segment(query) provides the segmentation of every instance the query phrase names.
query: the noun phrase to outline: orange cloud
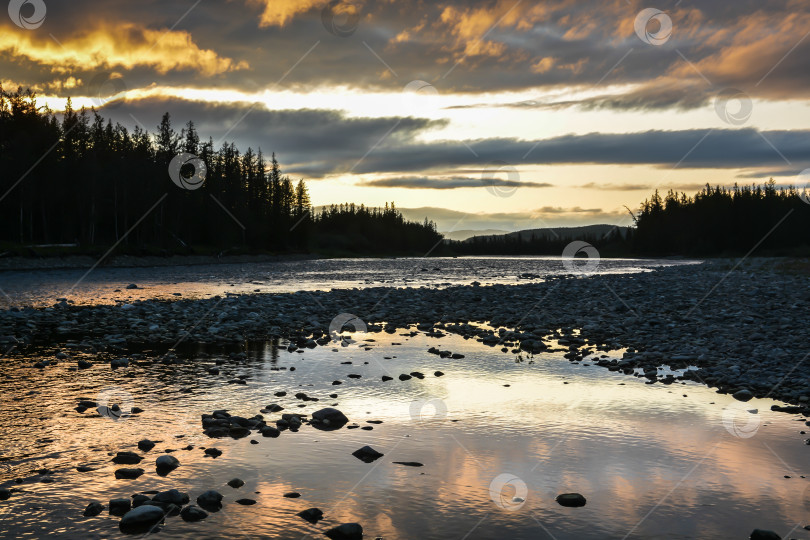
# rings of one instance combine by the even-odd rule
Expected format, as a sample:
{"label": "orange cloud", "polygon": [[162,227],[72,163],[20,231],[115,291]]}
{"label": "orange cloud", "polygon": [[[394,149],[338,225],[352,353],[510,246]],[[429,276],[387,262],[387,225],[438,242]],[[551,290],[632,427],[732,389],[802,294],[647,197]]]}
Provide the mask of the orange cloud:
{"label": "orange cloud", "polygon": [[248,67],[247,62],[238,62],[219,56],[215,51],[201,48],[194,43],[190,34],[184,31],[157,30],[147,29],[128,23],[93,28],[81,34],[63,38],[59,44],[54,40],[42,39],[40,34],[24,31],[0,32],[0,52],[8,52],[15,58],[42,64],[57,73],[68,73],[77,69],[117,68],[130,69],[141,66],[151,67],[163,75],[171,70],[190,69],[209,76]]}
{"label": "orange cloud", "polygon": [[[260,18],[260,22],[259,26],[263,28],[274,26],[283,27],[296,17],[297,15],[302,14],[314,9],[319,9],[324,7],[330,3],[330,0],[247,0],[249,5],[256,5],[264,8]],[[362,4],[356,1],[343,1],[334,7],[335,14],[357,14]]]}

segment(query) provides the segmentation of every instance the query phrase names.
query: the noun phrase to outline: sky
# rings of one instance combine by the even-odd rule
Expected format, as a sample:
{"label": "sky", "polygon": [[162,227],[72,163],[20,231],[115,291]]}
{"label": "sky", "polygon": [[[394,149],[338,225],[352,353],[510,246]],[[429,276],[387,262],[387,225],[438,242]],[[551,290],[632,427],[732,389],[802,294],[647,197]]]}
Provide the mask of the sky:
{"label": "sky", "polygon": [[61,110],[70,96],[75,107],[94,106],[105,116],[130,128],[140,125],[153,133],[163,112],[169,112],[177,129],[192,119],[202,136],[276,154],[286,174],[307,180],[314,205],[349,202],[378,206],[392,200],[411,217],[424,216],[436,220],[440,231],[487,229],[509,230],[604,223],[631,225],[630,213],[656,190],[696,192],[703,186],[760,183],[773,177],[778,185],[794,185],[810,164],[810,3],[803,0],[659,0],[531,1],[527,0],[449,1],[393,0],[204,0],[117,2],[10,0],[7,17],[0,17],[0,80],[5,90],[31,87],[52,110]]}

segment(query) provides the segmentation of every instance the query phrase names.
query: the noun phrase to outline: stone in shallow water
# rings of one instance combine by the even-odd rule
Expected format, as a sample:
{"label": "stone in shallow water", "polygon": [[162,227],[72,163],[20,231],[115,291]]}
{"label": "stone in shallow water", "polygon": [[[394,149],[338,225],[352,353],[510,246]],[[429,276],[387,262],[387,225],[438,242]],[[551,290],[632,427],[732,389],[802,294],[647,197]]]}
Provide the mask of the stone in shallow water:
{"label": "stone in shallow water", "polygon": [[119,523],[119,527],[122,532],[129,533],[135,533],[148,532],[163,521],[164,517],[164,511],[160,507],[148,505],[143,505],[129,511],[124,515]]}
{"label": "stone in shallow water", "polygon": [[345,523],[328,530],[324,533],[327,537],[333,540],[362,540],[363,536],[363,527],[356,523]]}
{"label": "stone in shallow water", "polygon": [[180,513],[181,518],[185,521],[190,522],[194,522],[202,520],[208,517],[208,513],[198,507],[194,505],[190,505],[182,509]]}
{"label": "stone in shallow water", "polygon": [[781,540],[781,536],[776,533],[772,531],[768,530],[755,529],[750,536],[750,540]]}
{"label": "stone in shallow water", "polygon": [[133,452],[126,451],[124,452],[118,452],[116,456],[111,460],[117,464],[136,464],[140,462],[143,458]]}
{"label": "stone in shallow water", "polygon": [[283,497],[288,498],[298,498],[301,496],[300,493],[296,492],[288,492],[283,495]]}
{"label": "stone in shallow water", "polygon": [[365,446],[353,452],[352,455],[366,463],[370,463],[378,459],[385,454],[379,452],[375,450],[369,446]]}
{"label": "stone in shallow water", "polygon": [[83,514],[86,517],[92,517],[97,515],[101,513],[104,509],[104,505],[97,501],[92,501],[94,502],[89,503],[85,510]]}
{"label": "stone in shallow water", "polygon": [[116,479],[136,479],[144,473],[144,469],[140,468],[122,468],[116,470],[114,474]]}
{"label": "stone in shallow water", "polygon": [[315,524],[323,518],[323,513],[320,509],[316,508],[310,508],[297,513],[298,516],[312,524]]}
{"label": "stone in shallow water", "polygon": [[137,443],[138,448],[142,451],[147,452],[153,448],[154,448],[155,444],[154,442],[148,439],[143,439]]}
{"label": "stone in shallow water", "polygon": [[576,493],[567,493],[558,495],[555,500],[562,506],[569,507],[581,507],[586,505],[586,498],[580,494]]}
{"label": "stone in shallow water", "polygon": [[235,501],[237,504],[244,505],[252,505],[256,504],[256,500],[246,498],[242,498]]}
{"label": "stone in shallow water", "polygon": [[113,499],[109,501],[109,514],[116,515],[120,516],[126,514],[131,508],[131,500],[126,498],[121,498],[119,499]]}
{"label": "stone in shallow water", "polygon": [[178,459],[172,456],[168,455],[161,455],[156,460],[156,468],[158,475],[165,476],[169,473],[181,465]]}
{"label": "stone in shallow water", "polygon": [[242,487],[244,485],[244,481],[238,478],[231,479],[228,483],[229,486],[235,489]]}
{"label": "stone in shallow water", "polygon": [[214,512],[219,511],[222,507],[221,503],[223,496],[215,490],[208,490],[197,497],[197,504],[205,510]]}

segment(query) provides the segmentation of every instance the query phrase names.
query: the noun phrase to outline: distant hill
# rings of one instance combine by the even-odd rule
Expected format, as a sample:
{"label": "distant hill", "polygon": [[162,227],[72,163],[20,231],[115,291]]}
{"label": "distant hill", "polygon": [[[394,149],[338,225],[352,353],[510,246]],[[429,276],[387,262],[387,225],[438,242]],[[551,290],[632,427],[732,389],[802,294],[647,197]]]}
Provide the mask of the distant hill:
{"label": "distant hill", "polygon": [[533,237],[536,239],[544,238],[550,240],[570,240],[581,239],[584,237],[600,237],[612,232],[615,228],[624,236],[631,227],[618,227],[614,225],[604,224],[593,225],[574,227],[563,227],[530,229],[500,234],[480,234],[471,236],[465,239],[466,240],[476,237],[503,237],[506,239],[514,239],[520,235],[521,240],[528,241]]}
{"label": "distant hill", "polygon": [[483,230],[460,230],[445,232],[441,232],[447,240],[462,241],[475,236],[495,236],[509,234],[509,231],[494,229],[485,229]]}

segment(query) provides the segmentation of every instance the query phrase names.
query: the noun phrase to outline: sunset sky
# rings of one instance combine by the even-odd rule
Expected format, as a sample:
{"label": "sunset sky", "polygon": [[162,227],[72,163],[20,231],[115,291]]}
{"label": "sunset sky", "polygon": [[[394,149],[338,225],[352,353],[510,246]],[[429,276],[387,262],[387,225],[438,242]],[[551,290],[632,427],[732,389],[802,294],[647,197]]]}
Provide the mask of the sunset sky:
{"label": "sunset sky", "polygon": [[60,110],[70,95],[75,107],[96,105],[107,116],[131,128],[139,124],[153,133],[163,111],[170,111],[176,130],[191,118],[204,138],[232,140],[242,149],[261,147],[265,155],[275,151],[285,172],[308,181],[314,205],[351,201],[378,206],[389,200],[438,221],[439,229],[513,229],[600,223],[630,224],[625,205],[634,209],[657,188],[696,191],[701,185],[761,182],[773,176],[779,185],[791,185],[810,162],[810,5],[806,0],[674,1],[436,1],[206,0],[115,2],[12,0],[0,26],[0,80],[7,91],[30,86],[53,110]]}

